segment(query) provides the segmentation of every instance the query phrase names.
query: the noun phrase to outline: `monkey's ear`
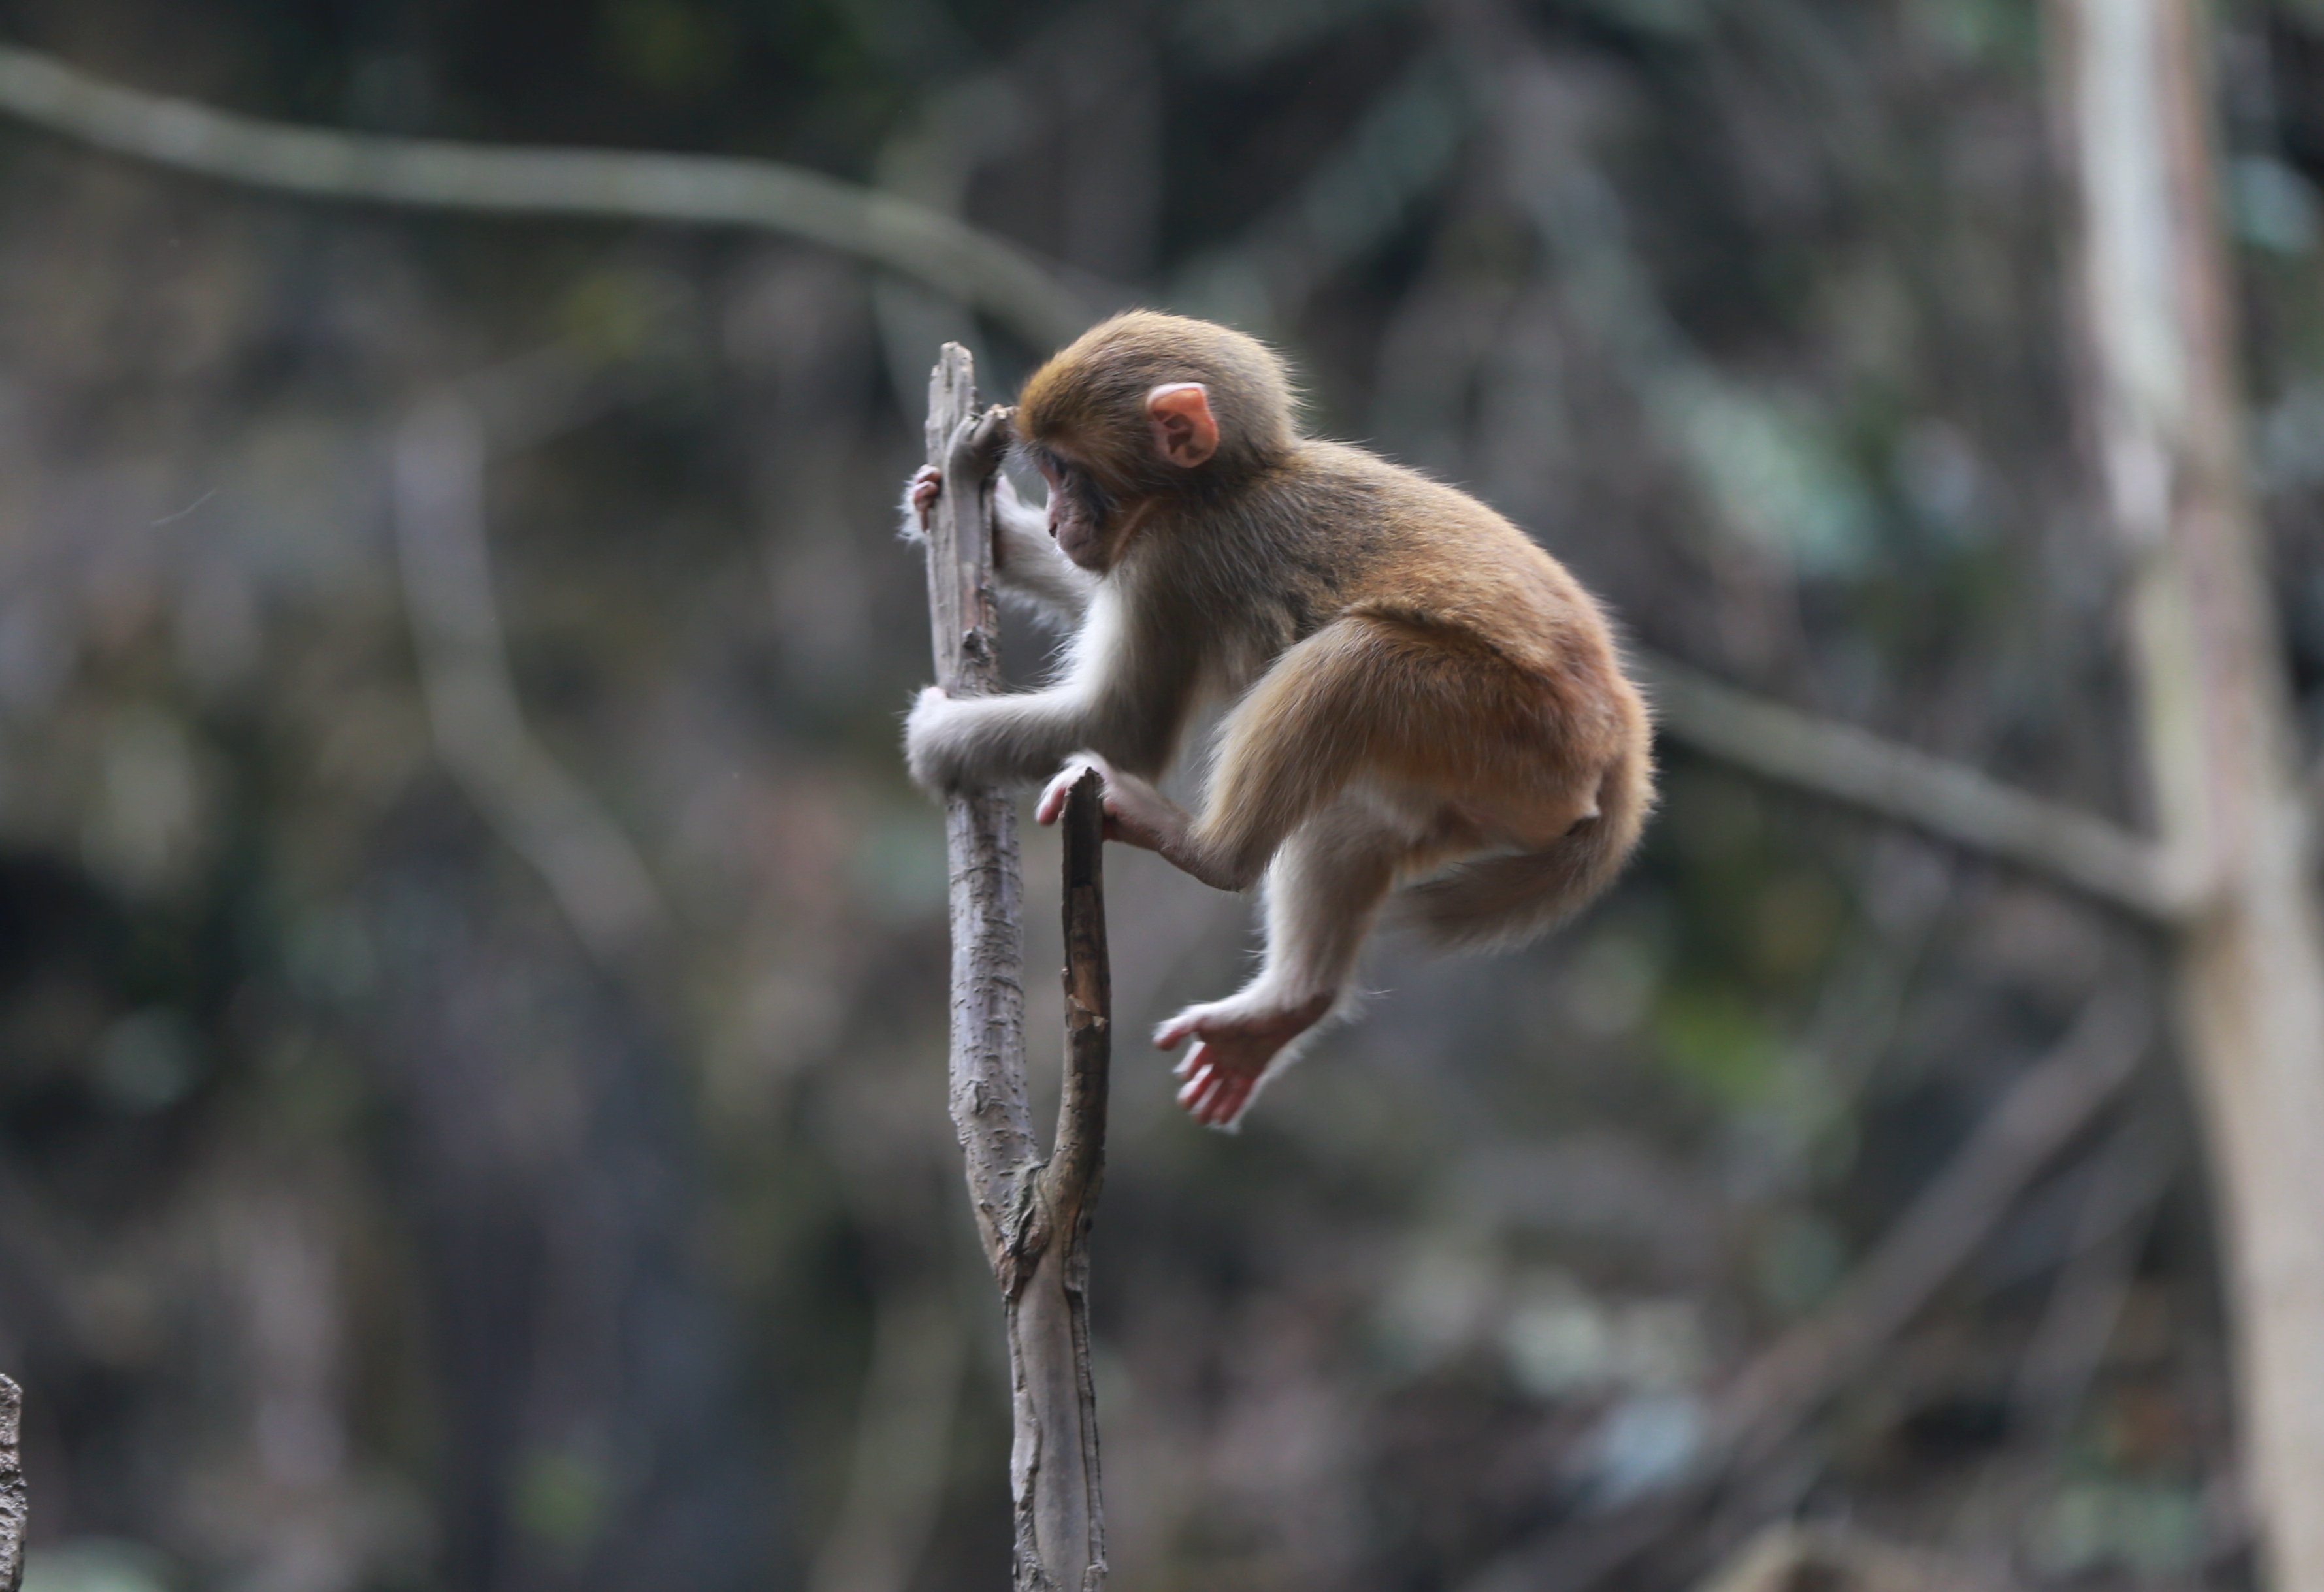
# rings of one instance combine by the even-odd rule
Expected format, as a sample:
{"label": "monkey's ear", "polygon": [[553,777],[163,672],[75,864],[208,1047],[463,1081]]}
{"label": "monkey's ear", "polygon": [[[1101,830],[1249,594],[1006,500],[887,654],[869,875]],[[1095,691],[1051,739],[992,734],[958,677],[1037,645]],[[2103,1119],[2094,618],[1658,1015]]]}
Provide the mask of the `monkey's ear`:
{"label": "monkey's ear", "polygon": [[1196,382],[1156,386],[1147,396],[1147,409],[1157,451],[1163,459],[1180,467],[1192,468],[1204,464],[1216,453],[1219,440],[1218,426],[1210,408],[1206,386]]}

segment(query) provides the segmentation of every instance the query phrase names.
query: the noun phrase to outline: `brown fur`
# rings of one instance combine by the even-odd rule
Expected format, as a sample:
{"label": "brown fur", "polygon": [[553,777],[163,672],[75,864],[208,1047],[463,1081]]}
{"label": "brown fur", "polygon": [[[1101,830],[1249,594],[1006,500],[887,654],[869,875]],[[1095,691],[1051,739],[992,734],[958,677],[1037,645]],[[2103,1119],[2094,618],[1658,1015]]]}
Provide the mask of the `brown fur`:
{"label": "brown fur", "polygon": [[[1343,994],[1361,934],[1393,884],[1406,883],[1408,916],[1443,943],[1500,944],[1540,931],[1604,888],[1633,848],[1652,802],[1649,721],[1639,694],[1621,672],[1601,610],[1555,559],[1476,499],[1355,447],[1297,436],[1281,363],[1256,340],[1202,321],[1139,311],[1102,324],[1051,359],[1026,384],[1015,415],[1019,443],[1051,479],[1050,531],[1079,566],[1069,583],[1012,498],[1004,504],[1002,576],[1068,592],[1043,600],[1086,612],[1056,686],[1026,696],[921,704],[912,717],[909,757],[923,782],[1042,780],[1078,752],[1109,764],[1109,805],[1121,833],[1220,888],[1246,888],[1271,867],[1269,964],[1241,996],[1182,1015],[1163,1035],[1195,1034],[1233,1090],[1221,1121],[1238,1112],[1284,1044]],[[1190,818],[1152,790],[1201,699],[1231,697],[1202,814]],[[1216,452],[1193,469],[1168,462],[1155,444],[1147,395],[1184,382],[1203,384],[1216,427]],[[1263,1033],[1236,1054],[1238,1026]]]}

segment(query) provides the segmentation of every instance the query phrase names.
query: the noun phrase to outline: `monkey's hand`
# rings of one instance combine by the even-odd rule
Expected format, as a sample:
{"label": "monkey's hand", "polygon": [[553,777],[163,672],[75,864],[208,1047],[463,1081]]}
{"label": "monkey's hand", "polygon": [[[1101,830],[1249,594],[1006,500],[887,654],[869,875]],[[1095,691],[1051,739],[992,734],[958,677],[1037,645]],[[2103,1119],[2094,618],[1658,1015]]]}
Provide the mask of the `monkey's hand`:
{"label": "monkey's hand", "polygon": [[1061,819],[1069,793],[1085,772],[1096,771],[1102,778],[1105,838],[1156,851],[1176,861],[1189,826],[1186,813],[1144,779],[1120,772],[1095,752],[1077,753],[1043,791],[1036,808],[1036,822],[1047,826]]}
{"label": "monkey's hand", "polygon": [[901,505],[899,536],[908,541],[925,541],[927,533],[927,520],[941,492],[943,482],[942,472],[936,466],[923,465],[907,481]]}
{"label": "monkey's hand", "polygon": [[[1007,474],[997,474],[994,480],[995,533],[993,549],[995,567],[1013,578],[1028,574],[1022,566],[1065,563],[1050,545],[1046,508],[1026,504]],[[936,466],[922,465],[906,483],[900,511],[899,537],[908,541],[925,542],[929,519],[943,492],[943,472]],[[1030,575],[1038,585],[1047,572],[1038,568]]]}
{"label": "monkey's hand", "polygon": [[916,783],[934,794],[963,784],[970,769],[964,704],[954,701],[939,686],[930,686],[921,691],[906,718],[905,750],[908,770]]}

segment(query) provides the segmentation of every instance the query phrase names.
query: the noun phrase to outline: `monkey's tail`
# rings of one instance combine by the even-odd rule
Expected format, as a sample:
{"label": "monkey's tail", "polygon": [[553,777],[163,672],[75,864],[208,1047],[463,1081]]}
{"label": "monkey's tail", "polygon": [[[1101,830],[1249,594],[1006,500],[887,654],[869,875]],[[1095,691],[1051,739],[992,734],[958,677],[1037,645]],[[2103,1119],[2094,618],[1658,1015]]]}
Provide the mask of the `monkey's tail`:
{"label": "monkey's tail", "polygon": [[1652,768],[1648,755],[1642,750],[1628,753],[1606,775],[1599,794],[1600,811],[1542,851],[1489,858],[1416,883],[1398,892],[1394,916],[1446,951],[1486,951],[1510,948],[1534,939],[1577,912],[1609,885],[1631,854],[1653,805]]}

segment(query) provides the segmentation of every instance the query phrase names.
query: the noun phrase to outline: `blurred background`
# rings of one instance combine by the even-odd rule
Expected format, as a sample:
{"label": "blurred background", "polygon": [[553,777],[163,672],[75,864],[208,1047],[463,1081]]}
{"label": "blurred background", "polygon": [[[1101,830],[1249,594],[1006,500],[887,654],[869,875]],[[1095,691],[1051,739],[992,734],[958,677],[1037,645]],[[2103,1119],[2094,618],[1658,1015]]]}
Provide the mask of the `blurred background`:
{"label": "blurred background", "polygon": [[[204,183],[0,121],[0,1364],[24,1384],[37,1592],[809,1587],[815,1592],[939,1592],[1005,1576],[1007,1403],[997,1305],[974,1247],[944,1099],[946,943],[942,827],[899,768],[899,713],[929,670],[920,557],[894,533],[938,342],[966,339],[998,396],[1043,352],[1022,333],[825,249],[735,232],[338,207]],[[2065,236],[2040,11],[2015,0],[6,0],[0,34],[127,85],[273,119],[369,132],[774,157],[950,209],[1050,262],[1094,306],[1144,301],[1227,319],[1276,340],[1301,371],[1311,423],[1465,485],[1523,523],[1608,599],[1638,646],[2128,824],[2144,822],[2116,619],[2123,575],[2075,410]],[[1625,883],[1581,923],[1517,955],[1440,962],[1383,945],[1370,1006],[1224,1137],[1183,1119],[1162,1058],[1125,1042],[1093,1262],[1112,1582],[1125,1590],[1558,1587],[1543,1558],[1687,1471],[1721,1378],[1819,1314],[1975,1153],[1977,1125],[2062,1045],[2144,1058],[1997,1195],[1903,1314],[1771,1439],[1745,1486],[1672,1515],[1604,1575],[1682,1585],[1781,1517],[1939,1556],[1996,1586],[2243,1587],[2252,1566],[2234,1495],[2218,1261],[2183,1089],[2130,1009],[2160,977],[2149,934],[2055,888],[1671,747],[1663,812]],[[2213,18],[2255,460],[2296,683],[2324,686],[2323,6],[2231,0]],[[1118,847],[1108,857],[1124,1035],[1240,980],[1249,909]],[[1055,851],[1027,839],[1036,1100],[1054,1099]],[[1048,642],[1023,630],[1008,662],[1031,679]]]}

